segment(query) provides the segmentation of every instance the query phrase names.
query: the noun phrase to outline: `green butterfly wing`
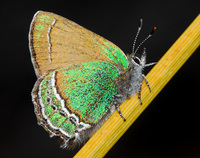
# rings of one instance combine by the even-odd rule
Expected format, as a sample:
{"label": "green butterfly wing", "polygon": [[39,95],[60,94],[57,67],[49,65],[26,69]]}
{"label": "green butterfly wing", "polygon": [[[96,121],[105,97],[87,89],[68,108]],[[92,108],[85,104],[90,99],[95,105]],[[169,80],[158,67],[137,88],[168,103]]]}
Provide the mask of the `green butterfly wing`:
{"label": "green butterfly wing", "polygon": [[55,71],[51,71],[37,82],[35,88],[33,92],[33,101],[35,105],[38,119],[45,127],[48,126],[48,130],[50,129],[51,132],[55,133],[55,129],[59,130],[63,135],[67,135],[69,136],[75,132],[75,129],[79,131],[90,128],[98,123],[109,111],[113,103],[113,98],[111,97],[117,93],[117,88],[114,83],[119,76],[119,71],[116,66],[108,62],[102,61],[94,61],[71,66],[64,68],[56,69]]}

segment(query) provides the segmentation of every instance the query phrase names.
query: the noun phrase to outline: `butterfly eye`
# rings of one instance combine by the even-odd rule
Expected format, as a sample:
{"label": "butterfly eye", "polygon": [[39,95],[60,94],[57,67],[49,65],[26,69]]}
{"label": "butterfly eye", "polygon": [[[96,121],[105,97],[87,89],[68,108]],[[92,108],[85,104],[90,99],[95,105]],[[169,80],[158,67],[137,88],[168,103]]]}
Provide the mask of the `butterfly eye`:
{"label": "butterfly eye", "polygon": [[134,62],[138,64],[139,66],[140,64],[140,59],[138,57],[134,57],[136,58],[133,58]]}

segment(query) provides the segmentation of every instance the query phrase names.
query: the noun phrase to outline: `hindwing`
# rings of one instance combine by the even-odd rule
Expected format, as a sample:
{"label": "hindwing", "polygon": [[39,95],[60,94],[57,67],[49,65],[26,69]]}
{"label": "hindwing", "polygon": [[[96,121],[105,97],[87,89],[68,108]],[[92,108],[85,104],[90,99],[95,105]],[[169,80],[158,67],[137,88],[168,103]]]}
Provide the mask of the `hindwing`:
{"label": "hindwing", "polygon": [[119,77],[119,71],[116,66],[108,62],[102,61],[94,61],[66,67],[54,70],[51,70],[38,80],[32,93],[35,110],[39,123],[42,124],[45,129],[51,133],[61,136],[61,138],[70,137],[75,134],[76,131],[82,132],[95,126],[105,118],[112,108],[113,100],[112,96],[117,93],[117,88],[115,84],[116,79]]}

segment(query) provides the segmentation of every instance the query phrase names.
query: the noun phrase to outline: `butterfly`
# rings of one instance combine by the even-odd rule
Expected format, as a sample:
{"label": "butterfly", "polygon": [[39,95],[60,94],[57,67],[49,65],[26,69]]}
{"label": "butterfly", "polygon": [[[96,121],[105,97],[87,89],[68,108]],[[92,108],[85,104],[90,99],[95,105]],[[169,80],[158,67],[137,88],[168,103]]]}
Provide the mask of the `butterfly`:
{"label": "butterfly", "polygon": [[[63,141],[62,148],[73,148],[80,144],[82,144],[90,138],[94,133],[110,116],[116,109],[125,122],[124,118],[119,107],[121,103],[132,95],[137,94],[140,102],[142,105],[140,93],[143,79],[151,89],[143,72],[145,67],[155,64],[155,63],[146,64],[146,49],[144,49],[140,59],[135,54],[139,47],[134,51],[135,42],[142,26],[142,20],[141,20],[133,46],[133,53],[126,56],[121,49],[108,40],[63,17],[50,12],[38,11],[34,16],[30,26],[29,37],[29,45],[32,61],[37,78],[38,78],[32,91],[32,99],[34,106],[36,116],[39,124],[49,133],[51,137],[58,136]],[[141,43],[144,43],[152,34],[151,34]]]}

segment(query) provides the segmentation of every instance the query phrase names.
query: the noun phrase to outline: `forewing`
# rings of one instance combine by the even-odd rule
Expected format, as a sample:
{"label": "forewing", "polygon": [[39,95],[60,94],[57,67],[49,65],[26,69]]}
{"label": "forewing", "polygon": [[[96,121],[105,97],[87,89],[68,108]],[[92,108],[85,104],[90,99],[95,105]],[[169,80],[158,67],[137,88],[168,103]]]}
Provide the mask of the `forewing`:
{"label": "forewing", "polygon": [[41,77],[46,71],[82,63],[94,61],[105,61],[109,62],[113,64],[120,69],[125,69],[128,65],[127,59],[124,53],[115,45],[109,41],[98,35],[69,20],[53,13],[41,11],[38,11],[34,16],[30,27],[29,38],[29,43],[33,65],[34,65],[37,77]]}

